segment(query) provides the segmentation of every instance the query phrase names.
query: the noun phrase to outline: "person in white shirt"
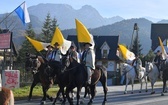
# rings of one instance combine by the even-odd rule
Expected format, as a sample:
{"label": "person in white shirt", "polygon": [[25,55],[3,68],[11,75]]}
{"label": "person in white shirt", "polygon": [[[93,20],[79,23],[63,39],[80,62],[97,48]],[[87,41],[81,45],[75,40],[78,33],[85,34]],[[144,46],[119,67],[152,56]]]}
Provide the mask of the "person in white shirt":
{"label": "person in white shirt", "polygon": [[92,45],[91,43],[84,43],[84,53],[83,51],[82,56],[81,63],[83,63],[86,67],[87,69],[88,79],[87,83],[90,84],[91,84],[91,77],[92,73],[91,70],[95,70],[95,54],[94,50],[90,48]]}
{"label": "person in white shirt", "polygon": [[51,57],[49,59],[49,64],[51,67],[52,68],[55,70],[58,70],[59,69],[60,71],[61,67],[61,59],[62,57],[61,52],[59,48],[60,45],[56,42],[54,45],[54,48],[52,52],[51,53]]}

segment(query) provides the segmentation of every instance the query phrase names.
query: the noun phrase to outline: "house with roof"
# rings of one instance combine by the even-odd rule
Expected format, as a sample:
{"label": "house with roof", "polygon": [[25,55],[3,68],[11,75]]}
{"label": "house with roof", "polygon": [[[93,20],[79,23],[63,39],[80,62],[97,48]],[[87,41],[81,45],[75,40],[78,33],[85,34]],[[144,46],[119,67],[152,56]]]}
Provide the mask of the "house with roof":
{"label": "house with roof", "polygon": [[167,53],[168,51],[168,24],[159,23],[155,24],[152,24],[151,27],[151,34],[152,46],[151,47],[152,49],[156,54],[157,50],[161,50],[158,37],[160,37],[163,42],[163,45]]}
{"label": "house with roof", "polygon": [[[94,34],[93,38],[94,36],[95,47],[96,61],[96,65],[104,65],[107,69],[109,77],[110,76],[116,76],[116,72],[120,72],[116,70],[120,69],[119,68],[118,64],[120,60],[118,56],[117,55],[117,51],[119,39],[119,36],[95,36]],[[79,44],[77,40],[77,36],[75,35],[68,35],[67,40],[69,40],[73,42],[74,46],[76,46],[76,47],[78,51],[80,46],[80,49],[84,49],[83,48],[82,44]]]}

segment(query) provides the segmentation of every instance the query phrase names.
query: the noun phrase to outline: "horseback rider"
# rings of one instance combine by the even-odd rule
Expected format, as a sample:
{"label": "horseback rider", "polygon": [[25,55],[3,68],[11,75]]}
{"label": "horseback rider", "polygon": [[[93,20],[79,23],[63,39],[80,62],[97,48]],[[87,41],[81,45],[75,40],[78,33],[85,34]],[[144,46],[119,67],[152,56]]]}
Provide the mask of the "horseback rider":
{"label": "horseback rider", "polygon": [[57,41],[54,45],[54,49],[52,50],[51,55],[49,59],[49,64],[54,70],[61,69],[61,59],[62,57],[61,52],[59,48],[59,46],[60,46],[58,42]]}
{"label": "horseback rider", "polygon": [[46,59],[49,61],[50,60],[52,55],[52,51],[54,47],[51,45],[49,45],[45,48],[47,48]]}
{"label": "horseback rider", "polygon": [[133,59],[132,66],[134,67],[137,78],[138,78],[138,72],[136,67],[138,62],[139,63],[140,63],[141,66],[142,64],[142,62],[140,58],[139,59],[139,55],[136,55],[134,61]]}
{"label": "horseback rider", "polygon": [[154,63],[157,67],[159,72],[159,78],[163,78],[160,76],[162,76],[162,72],[160,68],[161,60],[162,60],[162,56],[160,50],[157,50],[157,53],[154,59]]}
{"label": "horseback rider", "polygon": [[80,63],[80,59],[79,54],[76,50],[75,46],[73,45],[71,45],[71,46],[68,53],[70,58],[71,59],[75,60],[79,63]]}
{"label": "horseback rider", "polygon": [[95,54],[94,50],[90,48],[92,45],[91,43],[84,43],[84,50],[82,54],[82,58],[81,61],[85,66],[87,70],[88,78],[87,83],[90,84],[91,84],[91,80],[92,70],[96,69],[95,68]]}

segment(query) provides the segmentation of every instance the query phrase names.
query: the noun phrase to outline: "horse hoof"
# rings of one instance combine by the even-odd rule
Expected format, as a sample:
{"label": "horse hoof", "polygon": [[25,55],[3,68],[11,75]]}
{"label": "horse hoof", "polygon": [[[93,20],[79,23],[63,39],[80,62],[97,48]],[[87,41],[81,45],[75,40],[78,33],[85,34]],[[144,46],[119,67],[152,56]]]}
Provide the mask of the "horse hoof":
{"label": "horse hoof", "polygon": [[133,92],[130,93],[133,94]]}
{"label": "horse hoof", "polygon": [[91,99],[88,104],[88,105],[92,105],[93,101]]}
{"label": "horse hoof", "polygon": [[164,93],[167,93],[167,90],[165,90]]}
{"label": "horse hoof", "polygon": [[148,90],[145,91],[148,92]]}
{"label": "horse hoof", "polygon": [[49,99],[52,103],[53,99],[51,96]]}
{"label": "horse hoof", "polygon": [[127,94],[127,92],[124,92],[124,94]]}
{"label": "horse hoof", "polygon": [[141,91],[138,92],[141,93]]}
{"label": "horse hoof", "polygon": [[105,105],[106,101],[103,101],[102,105]]}
{"label": "horse hoof", "polygon": [[40,105],[45,105],[46,103],[46,101],[41,101]]}
{"label": "horse hoof", "polygon": [[80,104],[84,104],[84,101],[80,101]]}
{"label": "horse hoof", "polygon": [[164,93],[162,91],[161,96],[164,96]]}
{"label": "horse hoof", "polygon": [[152,92],[151,93],[151,94],[155,94],[155,91],[154,91]]}

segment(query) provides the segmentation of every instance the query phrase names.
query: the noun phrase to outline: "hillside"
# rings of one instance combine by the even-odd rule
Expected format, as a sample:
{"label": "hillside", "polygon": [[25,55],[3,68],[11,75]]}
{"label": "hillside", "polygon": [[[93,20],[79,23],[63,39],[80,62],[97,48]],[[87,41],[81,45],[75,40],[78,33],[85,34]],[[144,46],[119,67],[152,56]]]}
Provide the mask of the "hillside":
{"label": "hillside", "polygon": [[[117,22],[113,24],[100,27],[92,29],[89,29],[89,32],[94,35],[119,35],[120,37],[120,38],[119,42],[122,43],[129,45],[130,45],[131,41],[131,38],[133,33],[133,29],[134,23],[137,23],[139,28],[138,34],[140,38],[140,43],[142,44],[143,52],[145,55],[150,49],[151,45],[150,34],[151,28],[151,24],[152,22],[148,20],[143,18],[138,18],[140,19],[132,19],[124,20],[120,22]],[[62,32],[65,36],[66,38],[67,36],[68,35],[76,35],[76,31],[75,29],[72,29],[68,30],[63,30]],[[135,37],[135,32],[134,35]]]}
{"label": "hillside", "polygon": [[77,10],[76,10],[69,5],[65,4],[52,4],[46,3],[48,4],[40,4],[33,6],[29,7],[28,10],[30,14],[35,16],[39,18],[40,21],[44,21],[44,20],[49,12],[52,18],[55,17],[57,19],[59,26],[62,30],[64,29],[68,29],[75,28],[75,17],[84,23],[85,23],[88,28],[93,28],[105,25],[110,24],[123,20],[123,18],[118,16],[113,17],[109,18],[103,18],[96,9],[88,5],[86,5],[81,8]]}

